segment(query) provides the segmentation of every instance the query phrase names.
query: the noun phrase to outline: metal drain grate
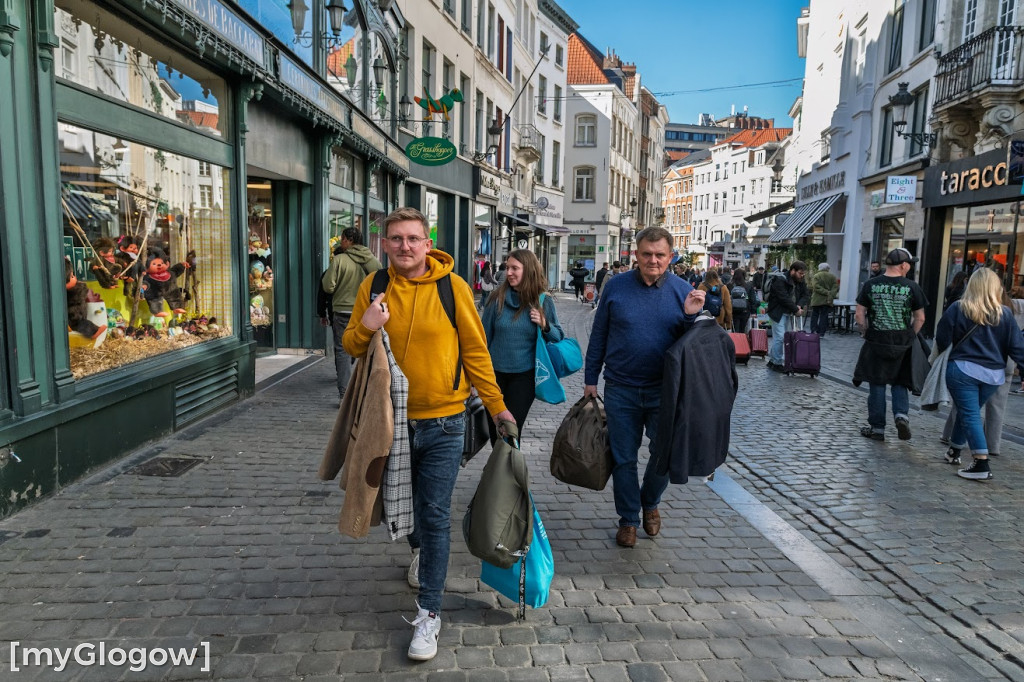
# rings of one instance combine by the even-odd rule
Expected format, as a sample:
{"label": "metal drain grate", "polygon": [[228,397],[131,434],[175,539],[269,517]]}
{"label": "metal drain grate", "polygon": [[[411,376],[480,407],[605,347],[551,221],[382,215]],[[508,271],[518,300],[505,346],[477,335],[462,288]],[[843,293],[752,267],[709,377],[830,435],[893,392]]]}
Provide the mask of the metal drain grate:
{"label": "metal drain grate", "polygon": [[165,457],[156,457],[126,471],[125,473],[141,476],[176,477],[180,476],[194,467],[206,461],[206,458],[196,457],[180,457],[169,456]]}

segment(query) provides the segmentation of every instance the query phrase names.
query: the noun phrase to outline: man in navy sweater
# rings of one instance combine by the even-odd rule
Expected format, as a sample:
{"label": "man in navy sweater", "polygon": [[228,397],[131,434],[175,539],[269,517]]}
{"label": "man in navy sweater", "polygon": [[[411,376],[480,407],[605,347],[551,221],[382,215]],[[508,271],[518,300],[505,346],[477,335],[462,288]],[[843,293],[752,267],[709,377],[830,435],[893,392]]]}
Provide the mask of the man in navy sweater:
{"label": "man in navy sweater", "polygon": [[638,454],[644,429],[652,442],[657,431],[664,353],[692,324],[704,305],[705,292],[697,290],[681,279],[667,274],[672,255],[672,236],[665,228],[650,227],[635,235],[639,269],[610,279],[606,282],[595,317],[587,351],[585,369],[585,396],[597,396],[598,379],[603,366],[605,382],[605,404],[610,445],[613,457],[613,482],[616,511],[619,517],[616,541],[622,547],[634,547],[642,513],[644,530],[651,538],[660,532],[661,522],[658,506],[669,476],[659,476],[648,460],[642,487],[638,483]]}

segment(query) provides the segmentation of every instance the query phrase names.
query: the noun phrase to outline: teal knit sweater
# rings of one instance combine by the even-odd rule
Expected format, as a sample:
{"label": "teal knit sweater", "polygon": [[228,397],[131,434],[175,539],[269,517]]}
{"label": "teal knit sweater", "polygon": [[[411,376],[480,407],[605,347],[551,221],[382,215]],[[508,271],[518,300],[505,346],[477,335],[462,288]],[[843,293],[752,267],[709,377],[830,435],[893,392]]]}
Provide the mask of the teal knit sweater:
{"label": "teal knit sweater", "polygon": [[[538,326],[531,321],[528,310],[523,310],[516,319],[516,315],[520,305],[519,294],[509,287],[501,313],[498,313],[496,300],[489,300],[483,311],[482,319],[494,370],[505,373],[520,373],[534,370]],[[542,335],[546,342],[556,342],[564,338],[564,333],[558,322],[556,310],[551,297],[544,294],[542,304],[543,311],[550,329]]]}

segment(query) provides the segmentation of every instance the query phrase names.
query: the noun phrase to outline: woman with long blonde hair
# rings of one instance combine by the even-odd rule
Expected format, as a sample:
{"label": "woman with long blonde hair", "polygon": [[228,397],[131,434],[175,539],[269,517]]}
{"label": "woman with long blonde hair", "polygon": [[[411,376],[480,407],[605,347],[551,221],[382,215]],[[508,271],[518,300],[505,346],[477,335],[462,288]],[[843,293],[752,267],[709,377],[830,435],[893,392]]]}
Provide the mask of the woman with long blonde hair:
{"label": "woman with long blonde hair", "polygon": [[936,344],[940,351],[952,345],[946,372],[946,385],[958,412],[945,458],[948,463],[960,465],[962,448],[970,447],[973,460],[972,466],[957,471],[960,477],[973,480],[991,480],[992,474],[988,460],[989,452],[981,417],[980,410],[1005,381],[1004,371],[1008,357],[1020,365],[1024,364],[1024,335],[1015,323],[1011,309],[1003,304],[1003,287],[997,274],[988,268],[978,268],[969,279],[962,297],[951,305],[942,316],[936,331]]}
{"label": "woman with long blonde hair", "polygon": [[[534,400],[537,332],[539,327],[546,342],[556,342],[564,338],[552,299],[545,294],[548,284],[539,260],[533,252],[525,249],[518,249],[509,253],[506,265],[506,277],[488,297],[482,315],[482,321],[497,382],[502,391],[506,405],[514,417],[521,437],[525,420]],[[493,424],[489,422],[492,444],[497,436]]]}

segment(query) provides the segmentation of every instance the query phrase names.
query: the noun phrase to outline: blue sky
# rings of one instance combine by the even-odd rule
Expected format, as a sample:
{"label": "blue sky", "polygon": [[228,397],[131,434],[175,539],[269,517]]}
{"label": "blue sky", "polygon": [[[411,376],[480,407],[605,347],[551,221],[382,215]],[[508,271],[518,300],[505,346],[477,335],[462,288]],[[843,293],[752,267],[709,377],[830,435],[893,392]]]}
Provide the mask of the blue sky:
{"label": "blue sky", "polygon": [[[750,114],[775,119],[776,127],[791,127],[788,110],[802,90],[799,80],[774,86],[732,88],[738,86],[803,78],[804,62],[796,53],[796,21],[808,0],[731,0],[727,2],[707,2],[688,0],[556,0],[580,26],[579,32],[602,51],[612,48],[622,60],[635,63],[645,84],[667,108],[672,122],[695,123],[700,112],[710,113],[719,118],[729,115],[732,105],[740,112],[747,105]],[[727,87],[731,89],[690,92]]]}

